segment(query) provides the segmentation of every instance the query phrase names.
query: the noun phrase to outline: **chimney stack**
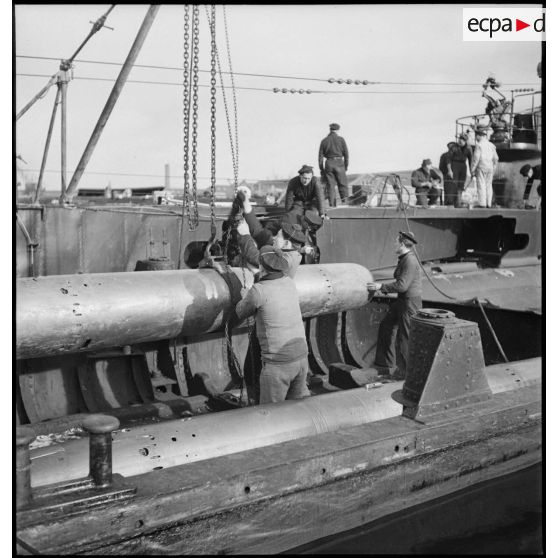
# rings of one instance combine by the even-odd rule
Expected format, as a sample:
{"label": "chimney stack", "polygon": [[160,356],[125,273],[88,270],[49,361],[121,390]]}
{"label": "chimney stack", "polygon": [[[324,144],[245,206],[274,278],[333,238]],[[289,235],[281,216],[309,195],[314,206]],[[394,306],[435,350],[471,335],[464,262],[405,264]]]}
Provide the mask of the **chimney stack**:
{"label": "chimney stack", "polygon": [[165,173],[164,188],[168,190],[170,189],[170,166],[167,162],[165,165]]}

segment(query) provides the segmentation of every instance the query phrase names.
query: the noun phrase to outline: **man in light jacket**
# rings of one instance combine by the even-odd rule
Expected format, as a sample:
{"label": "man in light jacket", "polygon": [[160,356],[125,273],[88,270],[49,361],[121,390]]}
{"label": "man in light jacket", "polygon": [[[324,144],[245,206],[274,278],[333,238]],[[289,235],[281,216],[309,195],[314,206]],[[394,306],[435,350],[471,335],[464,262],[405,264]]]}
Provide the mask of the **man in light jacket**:
{"label": "man in light jacket", "polygon": [[476,179],[478,196],[478,207],[489,208],[492,206],[493,191],[492,184],[494,172],[499,159],[497,153],[495,145],[488,140],[486,129],[479,129],[476,133],[476,145],[474,150],[471,168],[471,174]]}

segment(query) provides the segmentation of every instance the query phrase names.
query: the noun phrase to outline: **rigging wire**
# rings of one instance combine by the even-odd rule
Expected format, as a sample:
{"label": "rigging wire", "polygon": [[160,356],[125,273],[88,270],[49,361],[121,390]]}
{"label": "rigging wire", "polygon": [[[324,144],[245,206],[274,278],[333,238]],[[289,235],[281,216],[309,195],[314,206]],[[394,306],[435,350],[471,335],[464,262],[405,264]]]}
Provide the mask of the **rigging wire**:
{"label": "rigging wire", "polygon": [[[400,91],[387,91],[337,90],[328,91],[326,90],[300,90],[283,88],[285,93],[305,93],[309,92],[312,94],[351,94],[355,95],[408,94],[418,95],[423,94],[441,94],[445,95],[454,94],[471,94],[482,95],[478,90],[461,90],[439,91],[420,91],[416,90]],[[131,83],[155,85],[183,86],[182,82],[171,82],[127,79],[127,83]],[[242,90],[261,91],[274,94],[280,91],[274,91],[273,88],[264,88],[241,86],[236,85],[234,88],[238,90]],[[89,76],[74,76],[73,80],[103,81],[114,82],[114,79]],[[28,77],[51,77],[46,74],[16,73],[15,76]],[[198,84],[198,87],[205,88],[211,88],[211,85]],[[222,86],[229,90],[234,86]],[[512,90],[502,90],[509,93]]]}
{"label": "rigging wire", "polygon": [[[368,85],[418,85],[441,86],[472,86],[481,87],[481,84],[477,83],[451,82],[404,82],[382,81],[369,81]],[[260,77],[279,79],[286,79],[310,81],[323,82],[329,82],[330,79],[298,76],[242,72],[233,72],[231,67],[231,70],[223,73],[233,74],[237,76]],[[170,70],[184,70],[180,67],[157,65],[134,64],[134,67],[140,68]],[[121,63],[117,62],[93,60],[76,59],[75,62],[105,65],[110,65],[121,66]],[[60,60],[60,57],[33,56],[28,55],[16,55],[16,58],[47,60]],[[509,85],[540,85],[540,82],[505,82]],[[209,73],[212,71],[200,69],[199,71],[203,73]]]}
{"label": "rigging wire", "polygon": [[[161,174],[136,173],[114,172],[109,171],[105,172],[101,171],[85,171],[84,174],[98,175],[139,177],[154,178],[161,178]],[[61,170],[51,169],[45,169],[44,172],[49,173],[59,173]],[[25,172],[39,172],[41,169],[33,168],[25,169]],[[223,180],[232,181],[233,179],[227,176],[228,177],[215,177],[219,180]],[[244,179],[248,181],[255,181],[262,180],[259,178],[251,178],[245,177]],[[183,178],[183,174],[181,175],[169,175],[169,178]],[[203,176],[199,176],[200,179],[209,180],[211,177]],[[282,180],[278,180],[278,182]]]}

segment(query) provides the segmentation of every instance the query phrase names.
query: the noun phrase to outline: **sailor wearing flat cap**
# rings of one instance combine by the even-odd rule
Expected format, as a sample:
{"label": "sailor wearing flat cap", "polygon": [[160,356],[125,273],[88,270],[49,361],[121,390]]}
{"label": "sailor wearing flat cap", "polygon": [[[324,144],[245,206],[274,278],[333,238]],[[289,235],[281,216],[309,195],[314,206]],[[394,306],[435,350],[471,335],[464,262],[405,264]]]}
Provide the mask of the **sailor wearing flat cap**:
{"label": "sailor wearing flat cap", "polygon": [[298,174],[289,181],[286,192],[285,201],[285,208],[288,213],[292,213],[290,219],[294,221],[302,219],[305,212],[309,210],[316,210],[322,218],[325,217],[325,208],[324,191],[323,186],[318,179],[314,176],[313,167],[305,164],[299,169]]}
{"label": "sailor wearing flat cap", "polygon": [[[397,299],[391,304],[388,312],[380,324],[374,366],[378,369],[380,374],[391,376],[397,380],[405,379],[407,369],[409,337],[411,318],[422,306],[421,272],[420,265],[414,251],[414,247],[417,243],[414,234],[409,231],[399,231],[395,241],[395,252],[398,257],[398,263],[394,273],[395,282],[389,283],[372,282],[367,285],[370,292],[397,293]],[[397,331],[394,343],[392,334]]]}
{"label": "sailor wearing flat cap", "polygon": [[282,250],[266,244],[259,251],[260,279],[250,289],[245,296],[236,306],[236,319],[241,320],[255,314],[256,332],[261,349],[262,369],[259,380],[259,404],[278,402],[288,399],[299,399],[310,395],[306,382],[308,371],[308,350],[297,290],[294,281],[287,274],[289,263]]}
{"label": "sailor wearing flat cap", "polygon": [[345,139],[336,133],[341,128],[336,122],[329,125],[330,133],[320,142],[318,161],[319,168],[322,174],[322,180],[326,182],[328,191],[327,195],[330,206],[336,206],[336,186],[338,189],[341,203],[344,204],[348,195],[348,189],[346,173],[349,163],[349,155],[347,145]]}

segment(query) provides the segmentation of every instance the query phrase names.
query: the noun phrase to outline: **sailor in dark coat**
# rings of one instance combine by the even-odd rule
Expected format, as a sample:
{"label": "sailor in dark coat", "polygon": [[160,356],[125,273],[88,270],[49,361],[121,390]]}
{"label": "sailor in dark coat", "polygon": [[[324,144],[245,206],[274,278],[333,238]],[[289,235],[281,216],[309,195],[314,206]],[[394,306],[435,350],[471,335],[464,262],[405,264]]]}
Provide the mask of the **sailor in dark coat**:
{"label": "sailor in dark coat", "polygon": [[[404,379],[406,374],[408,355],[409,335],[412,316],[422,308],[422,295],[420,265],[412,248],[416,242],[413,233],[400,231],[396,240],[397,246],[398,263],[394,274],[395,282],[386,284],[374,282],[367,285],[370,292],[394,293],[398,294],[397,300],[393,303],[380,325],[374,366],[378,368],[381,375],[390,375],[395,379]],[[394,342],[394,335],[397,330]]]}
{"label": "sailor in dark coat", "polygon": [[341,203],[344,204],[348,195],[348,186],[346,172],[348,168],[349,160],[349,155],[346,140],[336,133],[340,128],[339,124],[333,123],[329,125],[330,133],[321,141],[319,149],[319,167],[327,182],[328,190],[328,195],[330,206],[334,206],[336,198],[335,188],[338,186]]}
{"label": "sailor in dark coat", "polygon": [[313,167],[304,164],[298,172],[298,176],[291,179],[288,183],[285,200],[285,208],[287,212],[292,212],[302,217],[306,211],[314,209],[318,211],[319,215],[323,218],[325,214],[323,186],[313,174]]}
{"label": "sailor in dark coat", "polygon": [[455,195],[453,199],[454,203],[454,207],[461,207],[462,203],[462,194],[465,188],[465,184],[471,168],[473,156],[472,148],[468,144],[468,138],[466,134],[461,134],[458,139],[458,144],[455,148],[451,150],[449,176],[455,186]]}

